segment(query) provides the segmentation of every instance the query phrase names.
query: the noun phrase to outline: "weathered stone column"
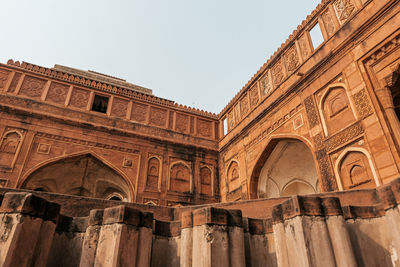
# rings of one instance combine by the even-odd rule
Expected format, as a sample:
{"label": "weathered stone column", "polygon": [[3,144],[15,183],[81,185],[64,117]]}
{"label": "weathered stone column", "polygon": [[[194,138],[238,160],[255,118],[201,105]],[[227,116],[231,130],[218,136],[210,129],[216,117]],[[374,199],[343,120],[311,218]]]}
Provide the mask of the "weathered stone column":
{"label": "weathered stone column", "polygon": [[192,266],[201,267],[228,267],[230,263],[228,229],[227,225],[228,221],[228,212],[225,210],[208,207],[193,211],[193,247]]}
{"label": "weathered stone column", "polygon": [[[275,210],[274,215],[283,218],[287,252],[289,265],[277,265],[280,266],[291,266],[302,267],[315,266],[336,267],[335,259],[328,230],[324,219],[321,204],[321,199],[317,197],[309,197],[295,196],[281,204],[281,208]],[[279,210],[283,213],[279,216]],[[279,218],[274,220],[279,222]]]}
{"label": "weathered stone column", "polygon": [[153,213],[147,212],[142,212],[141,223],[140,222],[139,233],[139,240],[137,264],[136,266],[140,267],[143,266],[150,266],[151,262],[152,247],[153,231]]}
{"label": "weathered stone column", "polygon": [[94,266],[96,254],[97,247],[99,239],[100,232],[103,219],[104,210],[99,210],[95,209],[90,211],[87,229],[86,230],[82,247],[82,250],[80,264],[81,267]]}
{"label": "weathered stone column", "polygon": [[240,210],[228,210],[228,230],[229,244],[230,266],[233,267],[246,267],[245,260],[244,236],[243,225],[243,221],[242,214]]}
{"label": "weathered stone column", "polygon": [[58,204],[52,203],[28,193],[6,193],[2,202],[0,209],[0,265],[4,267],[25,266],[46,266],[48,255],[52,241],[56,223],[60,208]]}
{"label": "weathered stone column", "polygon": [[278,205],[273,207],[272,215],[273,231],[274,235],[275,247],[277,262],[277,266],[282,266],[286,267],[289,266],[289,255],[287,249],[284,222],[283,214],[282,205]]}
{"label": "weathered stone column", "polygon": [[321,201],[323,207],[324,213],[326,219],[326,223],[331,241],[332,246],[337,265],[340,266],[353,267],[357,267],[356,259],[355,258],[354,253],[349,234],[347,230],[345,221],[343,217],[343,214],[339,199],[332,197],[327,198],[322,198]]}
{"label": "weathered stone column", "polygon": [[188,211],[181,214],[181,237],[180,258],[180,266],[183,267],[192,267],[193,241],[193,219],[192,212]]}
{"label": "weathered stone column", "polygon": [[267,266],[268,260],[268,249],[267,245],[268,243],[264,226],[264,221],[261,219],[256,219],[248,218],[249,237],[250,251],[250,266],[259,267],[263,266]]}
{"label": "weathered stone column", "polygon": [[173,267],[180,267],[180,253],[181,231],[181,222],[179,221],[166,222],[155,220],[153,240],[151,267],[162,267],[166,266]]}
{"label": "weathered stone column", "polygon": [[[104,210],[103,220],[98,243],[95,262],[94,266],[104,267],[107,266],[140,266],[136,264],[140,261],[140,254],[149,255],[149,248],[146,246],[142,247],[143,243],[148,244],[148,240],[144,240],[149,236],[144,235],[142,239],[140,227],[145,227],[149,228],[148,222],[144,221],[145,216],[139,211],[125,206],[118,206],[116,207],[108,208]],[[139,267],[146,267],[146,264]],[[149,264],[150,260],[146,263]]]}

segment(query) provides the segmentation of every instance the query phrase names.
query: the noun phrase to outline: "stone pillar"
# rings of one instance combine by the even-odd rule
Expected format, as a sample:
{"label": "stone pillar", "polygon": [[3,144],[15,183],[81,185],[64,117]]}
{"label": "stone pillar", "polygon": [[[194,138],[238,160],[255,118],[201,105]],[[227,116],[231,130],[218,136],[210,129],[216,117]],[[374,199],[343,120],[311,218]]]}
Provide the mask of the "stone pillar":
{"label": "stone pillar", "polygon": [[172,221],[165,222],[156,220],[154,226],[154,231],[152,253],[151,267],[162,267],[166,266],[173,267],[180,267],[180,252],[181,230],[181,221]]}
{"label": "stone pillar", "polygon": [[289,257],[287,249],[285,231],[283,215],[282,205],[278,205],[273,207],[272,216],[273,231],[274,235],[275,247],[277,262],[277,266],[285,266],[283,267],[289,266]]}
{"label": "stone pillar", "polygon": [[192,267],[192,257],[193,251],[192,253],[193,243],[193,219],[192,212],[188,211],[181,214],[181,237],[180,258],[180,263],[181,267]]}
{"label": "stone pillar", "polygon": [[58,204],[52,203],[28,193],[6,193],[2,202],[0,209],[0,263],[2,267],[27,266],[46,266],[47,260],[51,245],[60,208]]}
{"label": "stone pillar", "polygon": [[[285,265],[279,265],[282,261],[278,257],[278,266],[293,266],[302,267],[315,266],[336,267],[335,259],[327,226],[323,217],[324,214],[321,205],[321,199],[317,197],[309,197],[295,196],[281,204],[279,208],[274,207],[274,211],[273,216],[278,216],[274,220],[277,226],[277,230],[280,231],[278,238],[282,238],[282,229],[279,229],[278,227],[284,226],[284,233],[286,241],[286,250],[288,258]],[[284,224],[278,223],[284,221]]]}
{"label": "stone pillar", "polygon": [[380,89],[375,90],[377,96],[385,112],[394,135],[395,140],[396,140],[398,145],[400,146],[400,123],[394,108],[393,98],[389,86],[385,86]]}
{"label": "stone pillar", "polygon": [[[113,207],[105,209],[100,233],[94,266],[104,267],[109,266],[140,266],[136,264],[141,261],[140,254],[149,255],[151,250],[148,246],[149,241],[145,239],[151,238],[147,234],[141,235],[140,227],[150,228],[149,219],[150,215],[145,215],[140,211],[121,205],[122,206]],[[147,265],[140,265],[144,267],[149,266],[150,260],[147,258]],[[145,244],[143,248],[141,244]]]}
{"label": "stone pillar", "polygon": [[137,265],[138,267],[145,266],[143,267],[150,266],[151,262],[152,246],[153,230],[152,232],[153,224],[153,213],[147,212],[143,212],[140,226],[139,231],[139,239],[138,254]]}
{"label": "stone pillar", "polygon": [[261,219],[256,219],[248,218],[249,239],[250,249],[250,266],[255,267],[268,266],[268,251],[266,234],[264,226],[264,221]]}
{"label": "stone pillar", "polygon": [[201,267],[229,267],[230,262],[228,231],[228,212],[225,210],[208,207],[193,211],[193,247],[192,266]]}
{"label": "stone pillar", "polygon": [[104,210],[95,210],[90,210],[90,213],[88,221],[88,225],[86,230],[82,247],[82,251],[81,255],[80,264],[81,267],[94,266],[95,259],[98,242],[103,218]]}
{"label": "stone pillar", "polygon": [[243,225],[243,221],[242,214],[240,210],[228,210],[228,230],[229,244],[230,266],[233,267],[246,267],[245,259],[244,236]]}
{"label": "stone pillar", "polygon": [[338,198],[331,197],[327,198],[322,198],[321,201],[323,207],[324,213],[326,219],[326,223],[331,241],[332,246],[337,265],[340,266],[356,267],[357,265],[354,253],[349,234],[347,230],[345,221],[343,217],[342,209]]}

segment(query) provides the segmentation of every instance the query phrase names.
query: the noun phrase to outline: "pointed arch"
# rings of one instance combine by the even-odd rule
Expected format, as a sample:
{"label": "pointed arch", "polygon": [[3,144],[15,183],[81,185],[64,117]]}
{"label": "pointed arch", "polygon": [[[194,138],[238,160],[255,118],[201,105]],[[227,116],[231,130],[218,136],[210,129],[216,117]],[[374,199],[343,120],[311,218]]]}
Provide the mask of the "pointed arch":
{"label": "pointed arch", "polygon": [[[177,175],[182,173],[184,176],[184,172],[186,167],[189,177],[189,189],[190,193],[193,193],[193,180],[192,169],[190,165],[187,162],[180,160],[174,162],[170,165],[168,175],[168,179],[167,186],[168,190],[172,190],[172,185],[171,187],[172,181],[170,181],[176,177],[172,177],[174,174],[175,176],[175,169],[177,169],[176,172]],[[180,164],[181,165],[184,167],[183,169],[178,169]]]}
{"label": "pointed arch", "polygon": [[344,190],[342,178],[340,174],[340,170],[342,162],[349,153],[354,152],[358,152],[363,154],[368,159],[369,167],[371,168],[372,176],[373,174],[374,181],[377,187],[381,185],[381,183],[370,153],[365,149],[360,147],[348,147],[340,154],[335,163],[335,168],[334,168],[336,180],[338,185],[339,191],[343,191]]}
{"label": "pointed arch", "polygon": [[147,170],[146,175],[145,186],[146,190],[149,189],[153,189],[154,185],[154,181],[152,181],[155,177],[156,179],[156,185],[157,189],[155,189],[159,192],[161,192],[161,184],[162,164],[162,160],[160,156],[153,155],[148,157],[146,169]]}
{"label": "pointed arch", "polygon": [[[123,182],[126,186],[126,197],[123,199],[127,201],[132,201],[134,198],[134,187],[131,181],[127,175],[122,171],[107,160],[93,151],[83,151],[80,152],[53,158],[42,162],[34,166],[27,171],[17,182],[17,188],[24,188],[28,183],[30,178],[40,171],[47,167],[71,160],[77,159],[85,157],[90,157],[102,164],[116,175],[115,177],[120,177]],[[113,192],[109,192],[108,195],[113,196]],[[102,181],[99,180],[100,184],[101,182],[106,183],[106,180]],[[122,194],[117,192],[118,196]]]}
{"label": "pointed arch", "polygon": [[[0,159],[0,166],[5,166],[5,167],[13,169],[15,165],[17,159],[20,152],[24,137],[24,136],[19,130],[15,129],[7,131],[3,134],[3,135],[0,141],[0,154],[4,154],[3,155]],[[16,138],[11,137],[15,134]]]}

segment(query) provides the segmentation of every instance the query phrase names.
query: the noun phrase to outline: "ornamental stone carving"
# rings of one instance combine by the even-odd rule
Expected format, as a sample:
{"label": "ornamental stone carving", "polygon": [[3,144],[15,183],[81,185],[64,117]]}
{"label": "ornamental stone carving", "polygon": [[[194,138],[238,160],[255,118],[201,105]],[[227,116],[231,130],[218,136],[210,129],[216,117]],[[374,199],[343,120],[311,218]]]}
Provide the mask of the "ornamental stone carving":
{"label": "ornamental stone carving", "polygon": [[258,104],[259,100],[259,98],[258,87],[256,83],[250,90],[249,92],[250,98],[250,103],[252,107],[254,107]]}
{"label": "ornamental stone carving", "polygon": [[175,130],[179,131],[180,132],[187,133],[189,129],[189,116],[184,114],[176,113],[176,121]]}
{"label": "ornamental stone carving", "polygon": [[268,73],[266,73],[263,78],[262,78],[260,82],[262,91],[263,98],[264,97],[266,96],[271,92],[272,88],[270,81],[270,77]]}
{"label": "ornamental stone carving", "polygon": [[241,112],[242,116],[244,116],[248,113],[250,108],[249,107],[249,103],[248,99],[247,94],[241,99],[240,104],[241,108]]}
{"label": "ornamental stone carving", "polygon": [[197,119],[197,130],[198,134],[204,137],[211,137],[212,135],[212,123],[213,122],[200,119]]}
{"label": "ornamental stone carving", "polygon": [[277,86],[283,81],[284,77],[283,70],[281,62],[277,62],[272,69],[272,76],[274,85]]}
{"label": "ornamental stone carving", "polygon": [[373,111],[367,96],[365,89],[363,89],[354,95],[353,96],[353,100],[355,104],[358,115],[360,119],[363,119],[371,115],[372,115]]}
{"label": "ornamental stone carving", "polygon": [[305,99],[304,103],[306,110],[307,115],[310,126],[310,128],[312,128],[317,125],[319,124],[319,123],[316,106],[315,107],[314,101],[312,96],[310,96]]}
{"label": "ornamental stone carving", "polygon": [[52,82],[49,89],[46,99],[52,102],[60,104],[64,104],[68,93],[69,87],[69,86],[57,83]]}
{"label": "ornamental stone carving", "polygon": [[21,73],[15,73],[11,83],[9,87],[8,92],[12,92],[11,93],[15,92],[16,88],[21,77]]}
{"label": "ornamental stone carving", "polygon": [[293,45],[292,47],[288,49],[285,56],[287,69],[290,72],[294,71],[300,64],[296,49],[295,45],[294,47]]}
{"label": "ornamental stone carving", "polygon": [[311,51],[307,38],[308,38],[306,34],[303,34],[298,40],[299,48],[300,46],[301,54],[302,56],[304,61],[310,56],[311,52]]}
{"label": "ornamental stone carving", "polygon": [[340,21],[343,22],[349,18],[355,9],[355,5],[353,4],[351,0],[337,0],[334,4],[334,6]]}
{"label": "ornamental stone carving", "polygon": [[6,85],[7,79],[8,81],[9,72],[1,70],[0,73],[0,89],[4,89]]}
{"label": "ornamental stone carving", "polygon": [[25,78],[23,82],[19,93],[30,97],[40,97],[43,91],[44,86],[46,82],[47,81],[43,80],[33,77],[28,76],[28,77]]}
{"label": "ornamental stone carving", "polygon": [[86,109],[89,100],[90,92],[86,90],[75,88],[73,88],[70,101],[70,106],[82,109]]}
{"label": "ornamental stone carving", "polygon": [[167,110],[151,107],[150,116],[150,124],[157,126],[164,127],[166,126],[167,118]]}
{"label": "ornamental stone carving", "polygon": [[111,115],[124,118],[126,115],[128,107],[129,101],[128,101],[124,99],[116,98],[116,96],[113,100],[111,111]]}
{"label": "ornamental stone carving", "polygon": [[329,36],[333,35],[333,34],[335,31],[336,30],[335,25],[332,18],[329,9],[322,14],[322,18],[326,31]]}
{"label": "ornamental stone carving", "polygon": [[132,110],[131,119],[136,121],[139,122],[145,122],[146,120],[147,115],[148,105],[137,103],[134,102],[132,106]]}

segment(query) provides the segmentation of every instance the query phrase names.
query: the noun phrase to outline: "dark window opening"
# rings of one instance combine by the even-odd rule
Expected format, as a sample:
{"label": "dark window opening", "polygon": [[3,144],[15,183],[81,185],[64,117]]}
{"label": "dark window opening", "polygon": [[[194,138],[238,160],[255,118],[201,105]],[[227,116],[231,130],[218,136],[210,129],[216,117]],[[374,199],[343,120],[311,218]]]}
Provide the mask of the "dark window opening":
{"label": "dark window opening", "polygon": [[42,187],[34,189],[34,191],[45,192],[46,190]]}
{"label": "dark window opening", "polygon": [[117,196],[114,196],[110,198],[110,200],[121,201],[123,200],[121,198]]}
{"label": "dark window opening", "polygon": [[108,112],[107,111],[107,109],[109,98],[104,96],[99,95],[95,95],[94,98],[91,110],[94,111],[104,113]]}

